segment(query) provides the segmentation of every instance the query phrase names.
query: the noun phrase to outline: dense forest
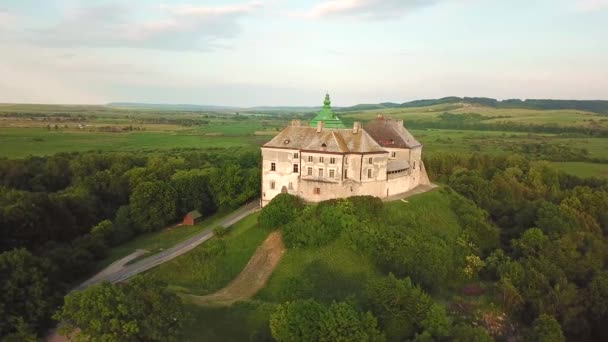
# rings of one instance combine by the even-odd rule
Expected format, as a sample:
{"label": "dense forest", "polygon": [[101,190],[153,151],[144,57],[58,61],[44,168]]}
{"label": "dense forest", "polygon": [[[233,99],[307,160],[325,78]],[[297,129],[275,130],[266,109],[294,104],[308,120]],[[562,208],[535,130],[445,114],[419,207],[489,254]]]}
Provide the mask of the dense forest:
{"label": "dense forest", "polygon": [[257,196],[259,192],[259,152],[247,150],[202,152],[194,150],[177,150],[163,153],[136,154],[99,152],[77,153],[62,153],[47,157],[32,157],[21,160],[0,159],[0,253],[0,288],[0,336],[8,336],[19,340],[33,333],[41,333],[52,324],[51,317],[67,291],[96,270],[96,263],[106,256],[108,248],[122,243],[142,233],[158,230],[174,223],[185,213],[195,209],[206,215],[236,207]]}
{"label": "dense forest", "polygon": [[[280,195],[261,211],[258,229],[281,230],[285,244],[289,249],[305,249],[328,245],[337,239],[345,239],[353,250],[371,260],[383,274],[364,283],[338,278],[318,289],[314,280],[331,272],[322,266],[308,270],[279,290],[280,301],[269,309],[266,333],[255,335],[257,340],[300,341],[319,340],[396,341],[483,341],[511,339],[531,341],[606,340],[608,332],[604,323],[608,320],[608,181],[597,179],[583,179],[558,172],[545,162],[531,160],[521,155],[499,156],[438,153],[424,159],[431,178],[440,185],[459,221],[459,227],[420,227],[407,210],[398,209],[371,197],[356,197],[307,205],[291,195]],[[112,340],[176,340],[188,317],[178,297],[157,280],[140,277],[124,286],[101,284],[63,298],[69,289],[91,273],[110,247],[120,244],[137,235],[165,227],[193,208],[205,214],[236,207],[259,194],[259,154],[255,151],[210,151],[177,150],[166,154],[78,153],[0,161],[0,214],[1,240],[0,269],[0,334],[8,340],[33,340],[53,324],[52,317],[66,323],[61,329],[80,327],[90,336]],[[490,323],[465,312],[466,303],[447,305],[453,293],[463,292],[473,296],[481,294],[497,309]],[[105,316],[120,326],[89,325],[93,317]],[[118,305],[124,308],[119,317],[106,311]],[[92,300],[100,304],[91,308]]]}
{"label": "dense forest", "polygon": [[[300,341],[317,340],[329,335],[337,339],[367,341],[390,340],[440,341],[444,340],[463,341],[518,340],[532,341],[605,340],[608,336],[605,323],[608,319],[608,181],[595,179],[582,179],[557,172],[545,162],[531,161],[519,155],[502,157],[437,154],[425,160],[432,179],[450,186],[445,189],[460,223],[460,229],[421,227],[406,210],[395,210],[375,198],[359,197],[323,202],[315,206],[305,206],[295,197],[281,194],[263,210],[259,220],[262,228],[281,227],[286,246],[297,249],[324,246],[340,236],[346,236],[357,253],[370,256],[385,276],[359,286],[338,277],[321,289],[311,289],[310,285],[319,270],[309,275],[303,274],[282,292],[286,301],[278,306],[270,317],[270,332],[277,341]],[[461,292],[474,297],[482,294],[496,308],[493,316],[474,317],[467,312],[467,302],[453,303],[449,294]]]}

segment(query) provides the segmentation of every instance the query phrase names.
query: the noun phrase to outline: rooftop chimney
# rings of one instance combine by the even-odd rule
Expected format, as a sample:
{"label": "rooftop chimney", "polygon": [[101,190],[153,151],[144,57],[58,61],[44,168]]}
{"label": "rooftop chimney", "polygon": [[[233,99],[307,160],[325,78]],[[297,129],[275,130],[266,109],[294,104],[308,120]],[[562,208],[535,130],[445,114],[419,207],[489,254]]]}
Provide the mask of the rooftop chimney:
{"label": "rooftop chimney", "polygon": [[357,134],[361,127],[361,122],[354,122],[353,127],[353,134]]}
{"label": "rooftop chimney", "polygon": [[298,127],[302,126],[301,125],[301,121],[299,120],[294,119],[294,120],[291,121],[291,126]]}
{"label": "rooftop chimney", "polygon": [[325,122],[323,121],[318,121],[317,124],[317,133],[323,132],[322,131],[325,125]]}

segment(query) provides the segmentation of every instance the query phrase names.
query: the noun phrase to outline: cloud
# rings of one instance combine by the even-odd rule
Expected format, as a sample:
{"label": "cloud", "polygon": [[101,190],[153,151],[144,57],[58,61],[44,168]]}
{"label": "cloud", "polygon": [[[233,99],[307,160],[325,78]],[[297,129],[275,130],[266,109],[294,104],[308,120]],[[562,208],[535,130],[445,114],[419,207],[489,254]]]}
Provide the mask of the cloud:
{"label": "cloud", "polygon": [[234,37],[240,32],[239,19],[256,11],[262,7],[262,3],[257,0],[241,4],[220,6],[180,6],[166,5],[155,7],[145,14],[153,15],[158,19],[150,20],[135,20],[137,12],[126,4],[97,6],[82,8],[67,14],[56,24],[50,27],[29,31],[28,36],[30,40],[37,44],[49,46],[85,46],[130,47],[164,49],[207,49],[212,47],[217,40]]}
{"label": "cloud", "polygon": [[608,8],[608,0],[576,0],[576,9],[580,11],[583,11],[588,12],[600,10]]}
{"label": "cloud", "polygon": [[379,19],[384,18],[399,17],[418,9],[431,6],[441,2],[445,2],[450,0],[327,0],[315,6],[303,15],[306,17],[312,19],[347,16],[357,16],[372,19]]}

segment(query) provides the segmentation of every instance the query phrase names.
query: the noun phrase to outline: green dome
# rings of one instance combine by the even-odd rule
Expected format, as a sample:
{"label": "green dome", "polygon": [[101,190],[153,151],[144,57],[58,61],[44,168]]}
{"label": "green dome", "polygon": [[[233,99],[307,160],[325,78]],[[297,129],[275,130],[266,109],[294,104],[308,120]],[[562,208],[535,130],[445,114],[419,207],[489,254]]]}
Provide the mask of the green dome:
{"label": "green dome", "polygon": [[342,122],[331,109],[331,103],[329,94],[326,94],[324,102],[324,105],[317,115],[310,123],[310,127],[317,127],[317,123],[320,121],[324,122],[326,128],[346,128]]}

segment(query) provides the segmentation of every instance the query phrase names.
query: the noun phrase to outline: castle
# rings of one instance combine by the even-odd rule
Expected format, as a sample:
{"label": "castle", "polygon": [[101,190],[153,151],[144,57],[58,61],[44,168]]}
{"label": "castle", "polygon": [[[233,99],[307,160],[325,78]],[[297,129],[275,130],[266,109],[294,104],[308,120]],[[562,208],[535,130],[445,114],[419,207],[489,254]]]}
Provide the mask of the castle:
{"label": "castle", "polygon": [[362,126],[360,122],[354,122],[352,128],[347,128],[332,110],[329,95],[326,95],[323,108],[307,127],[298,120],[294,121],[270,141],[262,146],[262,206],[267,205],[277,194],[286,193],[296,195],[308,202],[318,202],[331,199],[362,195],[369,195],[383,198],[402,194],[422,184],[428,184],[428,178],[421,159],[422,146],[403,125],[403,121],[390,119],[380,116]]}

